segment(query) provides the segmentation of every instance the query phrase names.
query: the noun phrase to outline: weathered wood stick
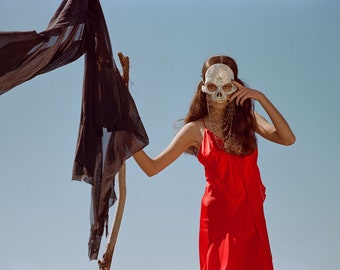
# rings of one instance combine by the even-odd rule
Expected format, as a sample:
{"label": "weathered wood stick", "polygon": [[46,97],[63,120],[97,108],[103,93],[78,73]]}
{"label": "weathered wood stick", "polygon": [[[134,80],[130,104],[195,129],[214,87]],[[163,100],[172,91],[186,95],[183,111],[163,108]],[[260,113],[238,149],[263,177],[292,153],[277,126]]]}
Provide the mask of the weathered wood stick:
{"label": "weathered wood stick", "polygon": [[[126,183],[126,163],[124,162],[118,173],[119,196],[117,206],[116,213],[110,234],[108,243],[104,254],[102,260],[98,260],[99,270],[110,270],[114,250],[117,240],[120,227],[124,210],[126,198],[126,190],[127,192]],[[129,82],[129,58],[124,56],[120,51],[118,54],[122,66],[123,72],[122,70],[123,75],[122,76],[127,86]]]}

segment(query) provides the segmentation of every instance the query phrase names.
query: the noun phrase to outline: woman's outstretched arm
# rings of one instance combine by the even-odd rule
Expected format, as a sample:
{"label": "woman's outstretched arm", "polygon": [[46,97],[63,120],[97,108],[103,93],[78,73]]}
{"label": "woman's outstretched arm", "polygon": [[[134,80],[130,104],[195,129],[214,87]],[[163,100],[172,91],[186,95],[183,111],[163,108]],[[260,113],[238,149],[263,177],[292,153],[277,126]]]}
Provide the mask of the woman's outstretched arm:
{"label": "woman's outstretched arm", "polygon": [[190,122],[181,128],[167,148],[156,157],[152,158],[147,155],[144,150],[137,152],[133,157],[137,163],[146,174],[150,177],[155,175],[171,164],[174,161],[184,152],[191,146],[194,146],[198,148],[201,142],[202,138],[199,125],[197,122]]}

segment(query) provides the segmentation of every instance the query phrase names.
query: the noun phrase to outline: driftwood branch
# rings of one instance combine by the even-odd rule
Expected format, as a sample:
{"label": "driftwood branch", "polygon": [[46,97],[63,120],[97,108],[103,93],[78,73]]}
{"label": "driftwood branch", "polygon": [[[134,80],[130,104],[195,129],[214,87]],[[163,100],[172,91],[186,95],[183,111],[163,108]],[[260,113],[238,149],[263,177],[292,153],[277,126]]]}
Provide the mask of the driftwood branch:
{"label": "driftwood branch", "polygon": [[[117,206],[116,213],[112,227],[109,237],[108,243],[104,254],[102,259],[98,260],[99,270],[110,270],[114,250],[117,240],[120,227],[124,210],[126,198],[126,164],[125,161],[119,171],[118,176],[119,194]],[[122,76],[127,86],[129,82],[129,58],[125,56],[120,52],[118,54],[122,68]]]}

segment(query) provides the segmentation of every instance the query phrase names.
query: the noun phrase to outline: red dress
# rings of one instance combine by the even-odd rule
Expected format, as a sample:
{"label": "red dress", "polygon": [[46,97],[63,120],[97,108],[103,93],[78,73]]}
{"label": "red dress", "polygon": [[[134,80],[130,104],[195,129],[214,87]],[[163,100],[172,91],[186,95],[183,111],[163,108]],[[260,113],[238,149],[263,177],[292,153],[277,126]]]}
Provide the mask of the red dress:
{"label": "red dress", "polygon": [[257,164],[257,149],[254,153],[243,157],[234,155],[227,153],[216,146],[213,133],[206,128],[203,139],[198,155],[198,160],[204,165],[207,182],[201,205],[200,228],[199,238],[200,266],[200,270],[273,270],[273,266],[263,208],[263,203],[265,199],[265,188],[261,181],[260,174]]}

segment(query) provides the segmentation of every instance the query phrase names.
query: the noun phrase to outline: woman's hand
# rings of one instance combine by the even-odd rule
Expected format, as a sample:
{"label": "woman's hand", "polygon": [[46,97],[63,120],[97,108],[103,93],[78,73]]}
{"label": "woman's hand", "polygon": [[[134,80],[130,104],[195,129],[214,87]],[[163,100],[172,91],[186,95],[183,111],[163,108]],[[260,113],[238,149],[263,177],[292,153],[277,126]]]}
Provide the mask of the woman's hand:
{"label": "woman's hand", "polygon": [[249,88],[244,86],[236,81],[232,81],[232,82],[238,89],[236,92],[231,95],[230,100],[231,101],[235,99],[236,105],[240,105],[242,106],[245,100],[249,98],[255,100],[259,101],[263,95],[260,91]]}

